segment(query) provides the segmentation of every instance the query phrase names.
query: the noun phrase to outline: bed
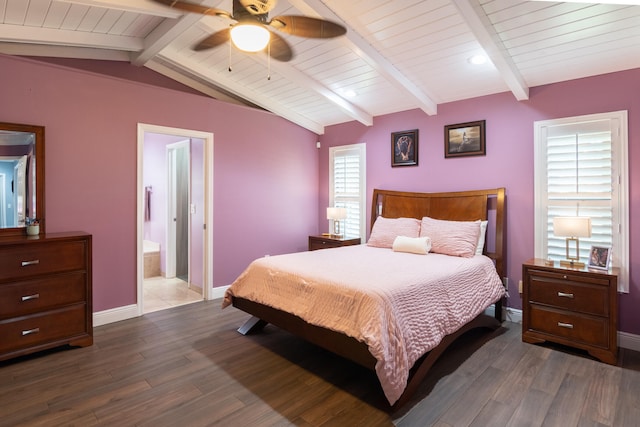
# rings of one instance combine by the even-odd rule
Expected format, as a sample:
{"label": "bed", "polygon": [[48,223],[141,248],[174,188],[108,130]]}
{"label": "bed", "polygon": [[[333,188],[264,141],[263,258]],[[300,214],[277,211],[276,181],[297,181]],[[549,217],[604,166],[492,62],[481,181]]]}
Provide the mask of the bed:
{"label": "bed", "polygon": [[[231,305],[253,316],[238,329],[241,334],[256,333],[270,323],[376,372],[385,396],[394,410],[408,401],[442,352],[461,335],[474,328],[498,329],[502,320],[502,299],[505,293],[501,278],[505,276],[505,188],[439,193],[426,193],[374,190],[371,209],[371,236],[367,244],[261,258],[252,262],[224,294],[223,307]],[[462,240],[446,248],[442,245],[459,235]],[[495,305],[494,317],[485,314],[486,308]],[[425,242],[431,250],[421,254]],[[460,230],[477,230],[475,236]],[[409,250],[403,250],[402,241],[409,244]],[[461,253],[449,254],[450,250],[465,250]]]}

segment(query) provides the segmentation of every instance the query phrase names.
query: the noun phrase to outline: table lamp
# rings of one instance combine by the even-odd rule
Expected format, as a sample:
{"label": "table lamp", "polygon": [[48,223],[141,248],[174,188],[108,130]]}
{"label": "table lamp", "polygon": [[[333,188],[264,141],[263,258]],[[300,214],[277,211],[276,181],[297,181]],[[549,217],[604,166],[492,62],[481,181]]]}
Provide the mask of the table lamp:
{"label": "table lamp", "polygon": [[347,219],[347,208],[331,207],[327,207],[327,220],[333,220],[334,229],[332,236],[341,237],[340,230],[340,220]]}
{"label": "table lamp", "polygon": [[[585,264],[579,261],[580,257],[579,250],[579,237],[591,237],[591,217],[576,217],[553,217],[553,232],[555,237],[566,237],[566,260],[560,261],[560,265],[564,267],[575,268],[584,268]],[[571,244],[575,244],[575,255],[572,255],[570,249]]]}

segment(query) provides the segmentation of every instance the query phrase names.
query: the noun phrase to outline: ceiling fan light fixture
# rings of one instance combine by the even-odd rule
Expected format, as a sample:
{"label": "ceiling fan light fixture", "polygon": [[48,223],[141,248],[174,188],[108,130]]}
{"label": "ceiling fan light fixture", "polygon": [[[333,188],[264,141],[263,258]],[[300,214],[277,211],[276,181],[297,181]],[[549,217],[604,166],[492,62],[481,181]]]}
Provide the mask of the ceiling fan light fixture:
{"label": "ceiling fan light fixture", "polygon": [[473,55],[473,56],[467,59],[470,64],[477,65],[481,65],[486,63],[487,62],[487,58],[486,56],[481,54]]}
{"label": "ceiling fan light fixture", "polygon": [[268,44],[270,40],[270,33],[263,25],[245,24],[238,24],[231,29],[231,38],[236,47],[242,51],[251,52],[257,52],[263,50]]}

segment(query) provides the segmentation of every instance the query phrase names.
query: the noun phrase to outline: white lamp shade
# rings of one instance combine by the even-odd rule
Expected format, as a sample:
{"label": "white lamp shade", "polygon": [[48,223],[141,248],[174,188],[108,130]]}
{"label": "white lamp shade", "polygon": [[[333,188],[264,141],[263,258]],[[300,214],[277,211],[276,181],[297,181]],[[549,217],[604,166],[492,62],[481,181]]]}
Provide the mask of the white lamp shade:
{"label": "white lamp shade", "polygon": [[339,220],[346,219],[347,217],[347,208],[329,207],[327,209],[327,219],[335,220]]}
{"label": "white lamp shade", "polygon": [[591,217],[553,217],[553,228],[554,236],[561,237],[591,237]]}
{"label": "white lamp shade", "polygon": [[243,24],[238,24],[231,29],[231,38],[234,44],[241,50],[248,52],[256,52],[264,49],[270,41],[270,33],[263,25]]}

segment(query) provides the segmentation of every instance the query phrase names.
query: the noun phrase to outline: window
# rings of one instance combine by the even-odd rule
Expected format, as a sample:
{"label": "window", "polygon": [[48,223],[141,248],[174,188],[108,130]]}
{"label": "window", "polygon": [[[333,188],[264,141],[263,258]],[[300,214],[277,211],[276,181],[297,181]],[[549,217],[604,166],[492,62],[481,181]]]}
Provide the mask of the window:
{"label": "window", "polygon": [[[329,151],[329,170],[330,184],[329,205],[337,207],[343,207],[347,209],[347,217],[343,222],[341,229],[346,238],[355,238],[359,237],[364,241],[366,237],[366,184],[365,180],[366,174],[365,168],[366,162],[366,147],[364,143],[350,145],[331,147]],[[329,229],[333,229],[331,223]]]}
{"label": "window", "polygon": [[580,260],[586,263],[591,245],[612,247],[611,265],[620,268],[618,291],[628,292],[629,284],[628,156],[627,111],[615,112],[536,122],[534,124],[535,166],[535,257],[558,261],[565,258],[565,238],[553,236],[553,218],[557,216],[583,216],[591,218],[592,229],[590,238],[580,238]]}

